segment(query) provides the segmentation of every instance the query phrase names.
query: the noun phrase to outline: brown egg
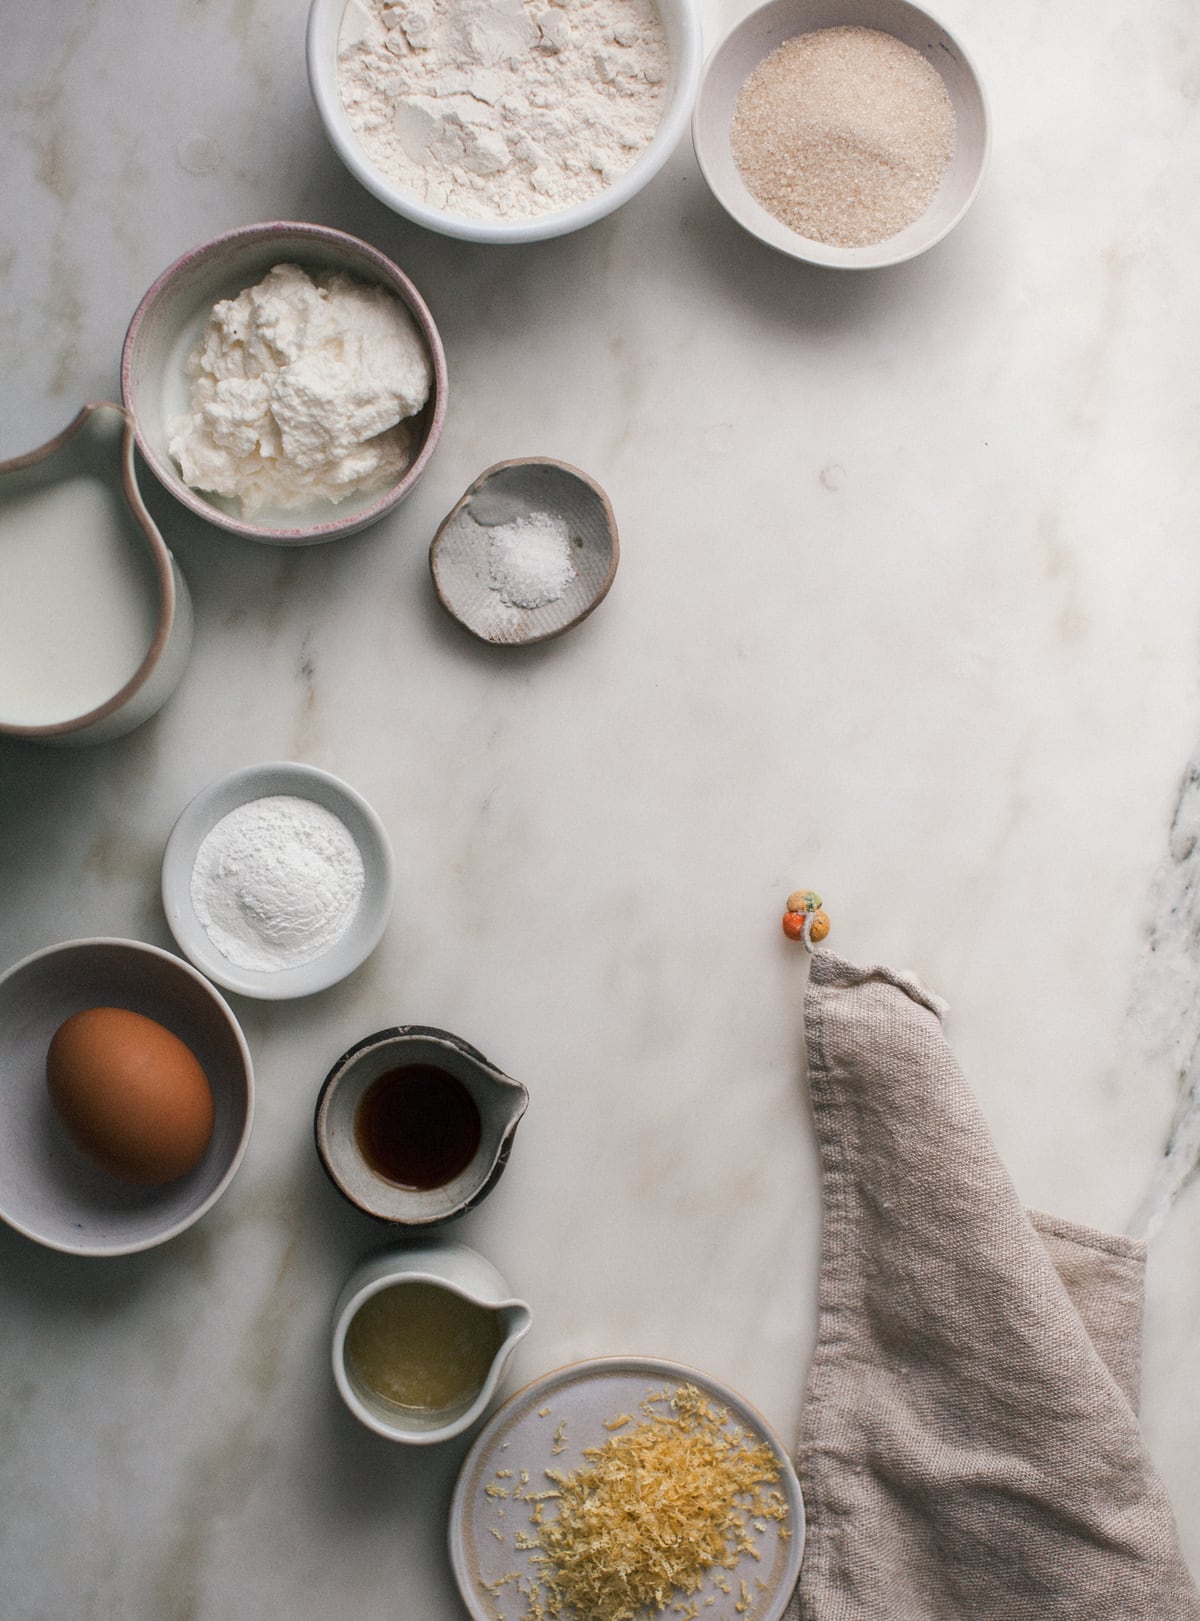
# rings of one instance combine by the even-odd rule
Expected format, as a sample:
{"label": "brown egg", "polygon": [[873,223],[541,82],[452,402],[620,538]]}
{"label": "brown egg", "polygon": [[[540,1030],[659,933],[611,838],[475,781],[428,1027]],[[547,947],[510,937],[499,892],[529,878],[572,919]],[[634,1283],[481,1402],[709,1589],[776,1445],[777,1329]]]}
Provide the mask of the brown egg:
{"label": "brown egg", "polygon": [[57,1114],[74,1145],[95,1164],[122,1181],[151,1186],[175,1180],[193,1168],[204,1155],[213,1131],[214,1103],[208,1079],[192,1051],[170,1031],[152,1019],[125,1009],[98,1006],[75,1013],[56,1030],[47,1052],[46,1071],[49,1094]]}

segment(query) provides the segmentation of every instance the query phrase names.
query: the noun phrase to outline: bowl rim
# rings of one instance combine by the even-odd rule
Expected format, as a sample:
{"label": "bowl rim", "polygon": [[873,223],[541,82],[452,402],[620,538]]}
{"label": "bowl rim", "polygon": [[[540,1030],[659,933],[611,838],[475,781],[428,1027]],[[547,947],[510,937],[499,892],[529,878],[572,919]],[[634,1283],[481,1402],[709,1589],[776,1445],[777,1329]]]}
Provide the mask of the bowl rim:
{"label": "bowl rim", "polygon": [[[395,859],[388,833],[379,815],[361,793],[329,771],[303,762],[280,760],[247,765],[211,780],[187,801],[176,820],[166,842],[161,863],[161,900],[170,931],[187,960],[215,985],[250,998],[269,1001],[298,999],[328,989],[356,971],[376,949],[390,921],[395,889]],[[294,793],[326,806],[326,798],[348,808],[365,835],[368,849],[352,828],[348,829],[359,845],[368,878],[358,916],[369,910],[370,922],[358,933],[358,945],[352,950],[348,944],[354,924],[320,956],[291,968],[263,971],[238,968],[217,950],[192,912],[189,887],[192,868],[202,840],[224,815],[255,798]],[[304,790],[318,785],[326,796],[320,799]]]}
{"label": "bowl rim", "polygon": [[[714,199],[743,230],[782,255],[822,268],[854,271],[883,269],[912,260],[938,244],[959,224],[977,197],[989,165],[992,141],[992,120],[987,90],[972,56],[963,45],[960,36],[935,13],[911,0],[887,0],[889,7],[923,21],[943,38],[962,66],[979,100],[981,119],[980,150],[973,177],[958,207],[934,232],[896,252],[881,254],[893,237],[860,249],[842,247],[806,237],[773,220],[784,240],[765,235],[731,205],[712,167],[710,142],[719,138],[706,114],[705,94],[721,57],[734,42],[762,31],[771,14],[787,15],[808,6],[812,0],[766,0],[734,22],[719,37],[704,61],[691,118],[693,148],[698,166]],[[785,39],[827,27],[860,26],[887,33],[891,31],[878,16],[872,22],[857,14],[876,10],[875,5],[847,0],[845,6],[825,5],[819,9],[848,14],[798,26]],[[753,198],[766,219],[774,219]]]}
{"label": "bowl rim", "polygon": [[331,13],[343,14],[348,0],[311,0],[306,33],[306,58],[310,88],[324,131],[340,159],[364,188],[396,213],[429,230],[462,240],[493,245],[521,244],[554,238],[591,225],[623,205],[653,179],[672,155],[688,125],[700,81],[703,58],[703,32],[696,0],[655,0],[661,15],[668,7],[676,24],[681,49],[672,53],[672,92],[654,135],[629,169],[592,197],[567,207],[513,220],[479,220],[430,207],[384,178],[351,134],[337,87],[336,58],[331,62],[322,48],[321,34]]}
{"label": "bowl rim", "polygon": [[0,462],[0,481],[7,475],[32,469],[51,458],[89,428],[102,413],[115,412],[122,421],[119,454],[122,491],[133,518],[148,542],[159,601],[153,635],[143,660],[125,683],[100,704],[67,720],[43,724],[0,721],[0,735],[29,740],[62,739],[92,727],[123,709],[150,680],[166,649],[179,606],[172,556],[160,531],[146,507],[138,484],[134,451],[136,427],[131,411],[114,401],[96,400],[85,403],[68,424],[50,439],[31,450]]}
{"label": "bowl rim", "polygon": [[[492,464],[476,476],[437,525],[428,550],[428,563],[435,594],[440,605],[455,622],[475,638],[489,646],[518,649],[532,647],[558,638],[582,623],[600,606],[611,590],[620,560],[620,539],[615,513],[608,494],[595,478],[575,465],[549,456],[516,456]],[[597,499],[603,511],[610,540],[609,559],[605,575],[596,592],[578,612],[563,623],[515,641],[502,640],[491,636],[464,617],[453,607],[444,594],[439,565],[441,546],[449,527],[473,495],[491,477],[511,467],[549,467],[568,475],[587,487]]]}
{"label": "bowl rim", "polygon": [[228,1163],[217,1182],[195,1208],[158,1233],[144,1239],[105,1246],[74,1244],[46,1237],[26,1221],[19,1220],[5,1206],[3,1193],[0,1189],[0,1220],[23,1236],[50,1250],[90,1259],[102,1259],[144,1252],[177,1237],[205,1215],[225,1193],[246,1155],[255,1116],[256,1093],[252,1057],[246,1037],[231,1007],[215,986],[189,962],[170,951],[147,942],[119,936],[88,936],[54,943],[35,950],[0,972],[0,993],[14,979],[45,959],[87,949],[114,947],[155,957],[202,989],[206,997],[227,1026],[239,1054],[244,1085],[245,1113],[239,1136]]}
{"label": "bowl rim", "polygon": [[[365,240],[339,229],[304,221],[272,220],[237,227],[192,246],[160,271],[141,298],[129,322],[123,343],[120,368],[122,401],[132,420],[138,451],[167,491],[200,518],[238,536],[268,544],[306,545],[334,539],[369,526],[405,498],[428,466],[443,430],[448,402],[448,371],[443,341],[426,301],[408,275],[393,260]],[[153,307],[175,279],[221,250],[265,244],[284,234],[346,253],[365,277],[369,267],[390,290],[400,292],[426,343],[433,370],[432,411],[418,454],[397,483],[388,487],[364,507],[319,523],[287,525],[259,525],[216,506],[186,484],[173,465],[158,454],[143,431],[136,407],[133,367],[140,333]]]}

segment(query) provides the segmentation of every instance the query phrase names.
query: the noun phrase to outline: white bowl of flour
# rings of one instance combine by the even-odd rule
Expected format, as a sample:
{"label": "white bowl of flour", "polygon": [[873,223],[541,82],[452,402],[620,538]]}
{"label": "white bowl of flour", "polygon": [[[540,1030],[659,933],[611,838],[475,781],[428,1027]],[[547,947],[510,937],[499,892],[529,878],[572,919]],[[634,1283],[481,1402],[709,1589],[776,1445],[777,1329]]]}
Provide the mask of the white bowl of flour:
{"label": "white bowl of flour", "polygon": [[483,243],[527,242],[572,232],[612,212],[643,188],[667,161],[687,126],[701,68],[701,31],[694,0],[496,0],[314,0],[309,15],[307,50],[311,90],[328,136],[343,162],[364,186],[398,214],[437,232]]}
{"label": "white bowl of flour", "polygon": [[394,861],[387,834],[378,816],[359,794],[331,774],[300,762],[278,762],[244,768],[212,783],[186,806],[167,841],[162,866],[162,901],[170,929],[186,957],[214,983],[249,997],[274,1000],[307,996],[335,984],[359,967],[378,943],[389,921],[394,890]]}

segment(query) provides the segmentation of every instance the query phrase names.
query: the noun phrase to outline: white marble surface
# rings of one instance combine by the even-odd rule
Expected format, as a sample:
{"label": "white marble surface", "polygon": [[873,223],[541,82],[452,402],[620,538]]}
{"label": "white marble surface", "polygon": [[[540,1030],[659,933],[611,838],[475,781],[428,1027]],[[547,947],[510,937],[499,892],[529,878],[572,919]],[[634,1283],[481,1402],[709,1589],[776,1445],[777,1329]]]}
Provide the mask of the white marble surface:
{"label": "white marble surface", "polygon": [[[951,1003],[948,1028],[1024,1199],[1069,1217],[1123,1229],[1147,1190],[1200,1030],[1192,838],[1171,825],[1200,730],[1200,557],[1195,444],[1200,58],[1190,0],[942,5],[982,70],[996,119],[992,170],[971,215],[925,259],[860,277],[805,269],[744,237],[709,198],[687,143],[639,200],[580,236],[502,252],[427,235],[388,214],[348,179],[322,137],[304,78],[302,0],[139,0],[9,9],[1,58],[0,457],[41,443],[88,398],[114,397],[124,325],[154,274],[185,248],[232,225],[276,217],[318,220],[364,235],[410,272],[442,326],[452,379],[448,427],[428,475],[405,507],[361,537],[291,556],[209,530],[152,488],[148,498],[196,598],[197,641],[186,681],[159,717],[123,741],[76,754],[0,744],[0,964],[56,940],[106,932],[171,945],[156,888],[163,843],[183,803],[212,777],[253,761],[290,757],[331,769],[366,794],[386,821],[399,855],[396,914],[371,962],[342,986],[293,1006],[235,1001],[258,1066],[258,1119],[244,1167],[221,1206],[179,1241],[144,1256],[89,1265],[0,1232],[0,1611],[8,1621],[239,1621],[246,1616],[458,1618],[444,1542],[445,1505],[463,1445],[410,1455],[362,1431],[339,1405],[325,1361],[330,1308],[344,1278],[381,1238],[325,1185],[311,1146],[311,1107],[326,1066],[361,1034],[403,1020],[451,1028],[527,1083],[533,1099],[505,1180],[454,1233],[490,1257],[536,1311],[509,1385],[575,1357],[621,1351],[679,1358],[734,1384],[791,1439],[813,1330],[820,1203],[800,1063],[803,956],[778,933],[781,899],[799,883],[824,891],[841,953],[912,968]],[[560,456],[605,485],[621,526],[622,564],[606,604],[566,639],[524,652],[481,648],[438,609],[425,558],[435,525],[485,465],[522,453]],[[1188,1559],[1200,1572],[1200,1412],[1194,1398],[1200,1319],[1200,1193],[1187,1189],[1152,1241],[1146,1339],[1145,1433],[1175,1501]],[[709,43],[746,7],[705,0]]]}

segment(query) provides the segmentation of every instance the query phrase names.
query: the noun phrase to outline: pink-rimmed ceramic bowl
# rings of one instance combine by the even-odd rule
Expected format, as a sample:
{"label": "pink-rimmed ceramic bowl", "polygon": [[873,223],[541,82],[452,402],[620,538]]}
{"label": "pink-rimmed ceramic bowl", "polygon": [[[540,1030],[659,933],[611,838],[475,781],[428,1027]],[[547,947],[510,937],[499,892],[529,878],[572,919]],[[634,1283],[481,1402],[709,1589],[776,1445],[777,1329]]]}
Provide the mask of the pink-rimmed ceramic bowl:
{"label": "pink-rimmed ceramic bowl", "polygon": [[[125,338],[121,368],[123,400],[134,419],[138,449],[162,485],[191,511],[226,530],[251,539],[278,545],[303,545],[322,542],[361,530],[386,515],[410,493],[430,462],[445,420],[448,390],[445,353],[437,327],[421,294],[398,266],[369,244],[346,233],[314,224],[275,221],[238,228],[189,250],[159,275],[136,309]],[[215,304],[257,284],[274,265],[296,263],[311,274],[338,270],[359,281],[381,285],[396,296],[410,312],[426,345],[433,375],[429,399],[413,420],[413,456],[399,480],[334,502],[324,500],[297,511],[279,509],[246,515],[239,500],[196,489],[185,483],[169,450],[170,424],[188,410],[190,385],[185,366]]]}

